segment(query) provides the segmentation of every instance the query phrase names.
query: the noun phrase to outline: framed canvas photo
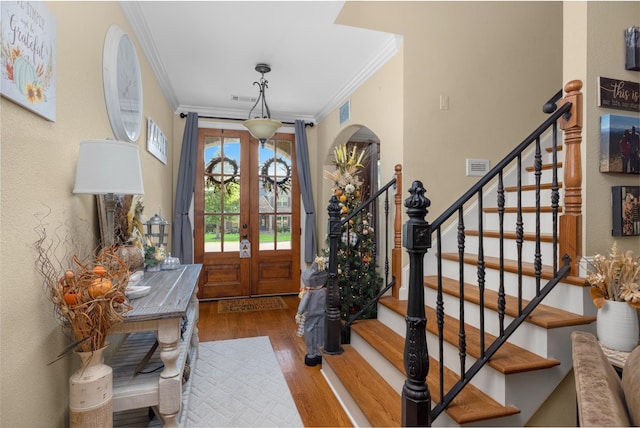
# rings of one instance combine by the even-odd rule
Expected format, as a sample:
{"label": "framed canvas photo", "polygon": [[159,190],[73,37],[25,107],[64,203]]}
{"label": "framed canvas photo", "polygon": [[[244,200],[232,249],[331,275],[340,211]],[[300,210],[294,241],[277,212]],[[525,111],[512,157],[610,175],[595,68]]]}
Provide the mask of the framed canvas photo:
{"label": "framed canvas photo", "polygon": [[56,61],[57,27],[56,19],[47,8],[44,2],[36,1],[2,1],[0,3],[1,23],[0,80],[0,94],[18,104],[54,123],[56,119]]}
{"label": "framed canvas photo", "polygon": [[640,155],[639,151],[640,141],[640,116],[602,115],[601,120],[600,163],[600,172],[617,173],[640,174]]}
{"label": "framed canvas photo", "polygon": [[612,186],[612,207],[613,223],[612,236],[640,236],[640,186]]}

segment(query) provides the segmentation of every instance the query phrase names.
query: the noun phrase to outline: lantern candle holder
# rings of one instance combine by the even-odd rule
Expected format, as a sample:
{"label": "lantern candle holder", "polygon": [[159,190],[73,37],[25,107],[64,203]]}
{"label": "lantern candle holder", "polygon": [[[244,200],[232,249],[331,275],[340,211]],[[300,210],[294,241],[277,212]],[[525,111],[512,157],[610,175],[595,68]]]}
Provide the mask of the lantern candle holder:
{"label": "lantern candle holder", "polygon": [[145,269],[148,271],[159,271],[166,257],[166,251],[165,247],[167,243],[168,231],[169,223],[163,218],[157,214],[156,214],[146,222],[147,231],[146,240],[147,242],[144,248],[144,257]]}
{"label": "lantern candle holder", "polygon": [[156,214],[146,222],[147,232],[147,237],[157,246],[166,246],[167,242],[168,234],[169,223],[163,218],[157,214]]}

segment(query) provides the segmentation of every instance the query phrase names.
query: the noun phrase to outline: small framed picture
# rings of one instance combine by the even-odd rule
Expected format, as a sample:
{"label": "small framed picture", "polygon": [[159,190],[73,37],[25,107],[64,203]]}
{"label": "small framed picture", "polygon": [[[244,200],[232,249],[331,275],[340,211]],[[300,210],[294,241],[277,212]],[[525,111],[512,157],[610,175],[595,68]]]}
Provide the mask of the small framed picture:
{"label": "small framed picture", "polygon": [[599,172],[616,173],[640,174],[640,117],[625,116],[617,115],[602,115],[601,120],[600,163]]}
{"label": "small framed picture", "polygon": [[612,236],[640,236],[640,186],[612,186],[612,207],[613,223]]}
{"label": "small framed picture", "polygon": [[155,123],[151,118],[148,118],[147,131],[147,150],[163,163],[167,165],[167,138],[161,130]]}

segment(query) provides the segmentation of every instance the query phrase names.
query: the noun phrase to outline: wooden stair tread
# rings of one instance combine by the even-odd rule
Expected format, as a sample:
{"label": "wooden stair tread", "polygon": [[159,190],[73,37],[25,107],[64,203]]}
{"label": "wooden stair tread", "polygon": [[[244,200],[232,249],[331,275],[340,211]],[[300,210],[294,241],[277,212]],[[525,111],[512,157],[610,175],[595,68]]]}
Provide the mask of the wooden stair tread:
{"label": "wooden stair tread", "polygon": [[[535,191],[536,189],[536,185],[534,184],[531,184],[527,185],[521,185],[521,190],[524,191]],[[541,183],[540,188],[541,190],[545,190],[552,189],[553,185],[552,183]],[[516,192],[517,190],[517,186],[507,186],[504,188],[505,192]],[[561,183],[559,181],[558,186],[559,189],[563,187]]]}
{"label": "wooden stair tread", "polygon": [[[547,163],[549,164],[545,164],[541,165],[541,170],[549,170],[553,168],[553,163]],[[527,172],[533,172],[535,171],[535,167],[533,166],[528,166],[525,168]],[[563,162],[557,162],[556,165],[557,165],[557,169],[561,169],[563,166]]]}
{"label": "wooden stair tread", "polygon": [[[483,230],[483,237],[488,238],[500,238],[500,232],[493,230]],[[553,242],[553,234],[540,234],[540,242],[546,242],[548,243]],[[536,234],[532,233],[523,233],[523,240],[528,241],[535,242],[536,238]],[[503,233],[505,239],[516,240],[517,236],[515,232],[505,231]],[[472,236],[479,236],[479,230],[465,230],[465,235]]]}
{"label": "wooden stair tread", "polygon": [[[544,358],[529,351],[507,342],[501,346],[487,364],[498,372],[505,374],[510,374],[549,368],[560,364],[559,360]],[[480,329],[465,323],[466,343],[466,351],[468,355],[477,359],[481,358],[480,351]],[[459,321],[455,318],[445,314],[444,320],[443,339],[454,346],[458,347],[459,333]],[[385,297],[380,299],[380,303],[404,317],[406,313],[407,301],[400,301],[392,297]],[[425,312],[427,319],[427,331],[437,336],[438,332],[436,321],[436,310],[425,304]],[[486,348],[495,341],[496,336],[485,332],[484,336]]]}
{"label": "wooden stair tread", "polygon": [[[589,286],[585,278],[570,276],[566,276],[560,281],[564,283],[584,287]],[[490,269],[500,269],[500,258],[485,256],[484,259],[485,268]],[[518,265],[516,260],[504,259],[504,271],[518,274]],[[530,276],[535,277],[535,271],[533,263],[522,261],[522,272],[524,276]],[[543,265],[541,272],[541,278],[549,280],[553,278],[553,270],[551,266]],[[477,255],[469,253],[465,253],[464,258],[464,263],[474,265],[478,263]],[[459,262],[459,257],[458,253],[444,253],[440,256],[444,259]]]}
{"label": "wooden stair tread", "polygon": [[[522,213],[533,213],[537,212],[536,207],[522,207],[521,210]],[[553,213],[552,207],[548,206],[540,206],[540,213]],[[488,213],[498,213],[498,207],[489,207],[487,208],[483,208],[483,212]],[[504,207],[504,213],[517,213],[517,207]],[[558,205],[557,212],[560,213],[563,211],[563,207]]]}
{"label": "wooden stair tread", "polygon": [[[547,329],[588,324],[595,321],[595,316],[584,316],[572,313],[567,311],[542,304],[539,304],[525,321]],[[443,292],[458,298],[460,297],[458,281],[450,278],[442,277],[442,286]],[[479,288],[475,285],[464,283],[464,292],[465,300],[476,304],[480,304],[480,293]],[[498,293],[493,290],[485,289],[484,307],[498,312]],[[504,297],[506,301],[505,313],[514,318],[518,316],[518,302],[516,297],[508,295]],[[437,290],[437,276],[425,276],[424,280],[424,284],[430,288]],[[530,301],[522,299],[522,307],[524,308]]]}
{"label": "wooden stair tread", "polygon": [[[562,151],[563,150],[563,146],[562,143],[560,143],[556,146],[556,150],[558,151]],[[551,153],[553,152],[553,147],[546,147],[545,150],[546,152]]]}
{"label": "wooden stair tread", "polygon": [[[512,406],[503,406],[488,396],[471,384],[467,384],[445,411],[457,424],[471,423],[494,418],[508,416],[519,413],[518,409]],[[388,327],[378,320],[364,320],[352,324],[352,330],[359,335],[373,347],[403,374],[405,373],[403,359],[404,339]],[[439,362],[429,356],[429,373],[426,380],[431,396],[432,402],[436,403],[440,402],[439,389]],[[458,381],[459,376],[445,366],[444,373],[445,393]]]}
{"label": "wooden stair tread", "polygon": [[401,397],[360,354],[349,345],[341,345],[344,351],[342,354],[334,355],[323,354],[323,364],[328,364],[340,380],[369,422],[373,426],[387,427],[394,426],[401,426]]}

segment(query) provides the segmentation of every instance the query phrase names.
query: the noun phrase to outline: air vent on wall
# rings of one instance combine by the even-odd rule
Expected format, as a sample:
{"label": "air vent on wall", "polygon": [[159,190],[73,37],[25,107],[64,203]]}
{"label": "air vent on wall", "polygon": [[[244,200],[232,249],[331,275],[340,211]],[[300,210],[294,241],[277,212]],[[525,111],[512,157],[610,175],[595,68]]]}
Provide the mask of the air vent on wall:
{"label": "air vent on wall", "polygon": [[466,159],[466,176],[484,176],[489,170],[490,165],[489,160],[485,159]]}
{"label": "air vent on wall", "polygon": [[239,102],[248,102],[255,103],[257,99],[256,97],[246,96],[231,95],[230,97],[232,101]]}

